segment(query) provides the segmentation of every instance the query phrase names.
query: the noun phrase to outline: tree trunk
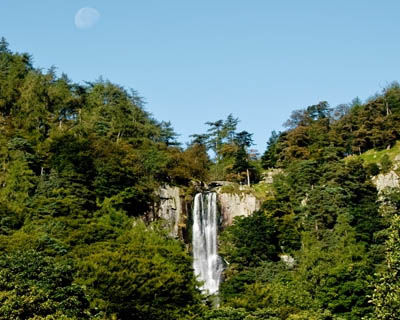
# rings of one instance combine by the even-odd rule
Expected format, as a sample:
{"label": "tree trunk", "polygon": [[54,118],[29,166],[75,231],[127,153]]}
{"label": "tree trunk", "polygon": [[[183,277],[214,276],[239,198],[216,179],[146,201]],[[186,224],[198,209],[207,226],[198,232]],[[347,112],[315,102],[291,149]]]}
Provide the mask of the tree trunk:
{"label": "tree trunk", "polygon": [[390,109],[387,101],[385,99],[386,113],[387,117],[389,114],[391,114],[391,110]]}

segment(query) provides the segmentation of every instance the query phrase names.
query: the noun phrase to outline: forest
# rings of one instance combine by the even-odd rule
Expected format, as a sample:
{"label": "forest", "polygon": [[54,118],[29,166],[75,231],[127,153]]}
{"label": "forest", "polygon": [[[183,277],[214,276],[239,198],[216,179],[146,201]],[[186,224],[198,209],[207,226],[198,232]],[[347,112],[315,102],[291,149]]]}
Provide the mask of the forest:
{"label": "forest", "polygon": [[[45,70],[34,67],[30,54],[13,52],[3,37],[0,42],[0,319],[41,320],[107,319],[220,320],[279,320],[400,319],[400,188],[387,188],[378,193],[371,177],[400,170],[390,152],[400,146],[396,143],[400,138],[400,85],[394,82],[364,102],[357,98],[350,103],[332,107],[325,101],[294,111],[284,125],[286,129],[266,137],[266,149],[261,156],[252,148],[252,133],[237,130],[239,119],[230,114],[225,119],[208,121],[206,133],[194,133],[187,145],[182,145],[170,122],[156,120],[147,110],[140,94],[103,79],[79,84],[71,81],[65,73],[58,77],[55,68]],[[199,184],[217,180],[258,189],[264,195],[261,209],[246,217],[239,217],[219,234],[219,251],[226,263],[217,306],[214,298],[202,293],[194,273],[189,240],[172,238],[159,221],[147,217],[157,199],[157,189],[164,185],[179,186],[185,193],[186,199],[192,199]],[[263,176],[272,169],[276,171],[271,184],[263,185]],[[369,152],[380,153],[380,157],[368,157]]]}

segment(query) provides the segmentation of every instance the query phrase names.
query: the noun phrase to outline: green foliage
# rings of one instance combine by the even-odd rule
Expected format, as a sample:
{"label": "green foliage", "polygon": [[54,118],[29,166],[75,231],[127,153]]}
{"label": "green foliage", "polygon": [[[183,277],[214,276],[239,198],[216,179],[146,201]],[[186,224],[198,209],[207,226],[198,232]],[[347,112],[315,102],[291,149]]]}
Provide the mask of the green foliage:
{"label": "green foliage", "polygon": [[389,229],[389,237],[385,244],[386,252],[385,270],[379,273],[371,300],[371,301],[374,306],[374,319],[380,319],[391,320],[397,319],[400,315],[400,233],[400,216],[394,214]]}
{"label": "green foliage", "polygon": [[277,254],[279,250],[276,235],[276,231],[274,222],[268,219],[264,212],[258,211],[247,217],[236,217],[233,225],[224,230],[220,237],[221,245],[220,254],[228,264],[228,268],[225,272],[226,281],[221,286],[221,296],[225,301],[240,296],[245,290],[247,284],[254,282],[256,276],[252,268],[256,267],[266,261],[276,261],[278,258]]}
{"label": "green foliage", "polygon": [[379,174],[380,173],[380,169],[378,165],[375,163],[370,163],[366,165],[366,171],[369,176],[375,176]]}
{"label": "green foliage", "polygon": [[31,59],[27,54],[13,54],[8,48],[8,44],[4,38],[2,38],[0,52],[0,112],[3,117],[8,116],[12,111],[14,105],[20,95],[19,89],[22,84],[27,73],[32,70]]}
{"label": "green foliage", "polygon": [[180,142],[177,142],[177,138],[179,135],[173,130],[172,126],[170,121],[167,122],[163,121],[160,124],[161,133],[160,136],[160,140],[166,144],[168,146],[179,146]]}
{"label": "green foliage", "polygon": [[384,231],[387,238],[384,245],[385,251],[385,259],[383,267],[376,276],[373,294],[371,298],[371,301],[374,307],[373,319],[382,319],[389,320],[399,318],[400,314],[400,218],[399,214],[400,202],[400,195],[398,191],[391,190],[383,195],[386,203],[382,207],[384,217],[385,216],[389,216],[389,227]]}
{"label": "green foliage", "polygon": [[[181,148],[170,122],[158,122],[145,110],[142,98],[134,91],[101,79],[84,85],[73,84],[65,74],[58,78],[53,68],[46,72],[32,67],[30,55],[11,52],[4,37],[0,45],[0,319],[183,319],[222,319],[227,320],[282,319],[397,319],[399,315],[399,244],[398,194],[381,193],[379,199],[370,179],[381,171],[387,173],[399,151],[400,123],[400,87],[396,82],[365,103],[357,99],[348,105],[341,105],[333,109],[325,101],[294,112],[286,124],[287,130],[272,134],[261,160],[252,148],[252,135],[246,131],[237,132],[238,119],[230,115],[226,119],[208,123],[207,133],[193,135],[193,142]],[[226,263],[223,283],[220,289],[220,308],[210,308],[198,289],[192,268],[192,260],[182,242],[171,239],[147,214],[157,199],[155,191],[163,184],[179,185],[193,189],[192,180],[207,181],[213,179],[234,181],[237,185],[225,186],[222,191],[255,194],[264,201],[261,209],[250,216],[235,219],[234,224],[221,232],[219,250]],[[272,183],[260,183],[253,189],[238,185],[258,182],[262,168],[283,167]],[[210,148],[215,157],[211,162],[208,154]],[[376,273],[374,287],[369,286]]]}
{"label": "green foliage", "polygon": [[0,178],[0,182],[3,186],[0,190],[0,233],[8,233],[12,230],[17,229],[23,225],[24,221],[29,214],[30,210],[29,206],[30,202],[30,197],[32,194],[35,181],[36,180],[33,172],[29,167],[28,163],[24,157],[18,157],[6,165],[5,171]]}
{"label": "green foliage", "polygon": [[25,251],[16,251],[10,254],[2,253],[0,256],[0,319],[33,319],[46,318],[49,316],[66,317],[84,319],[88,318],[87,313],[88,302],[83,292],[82,287],[73,282],[74,268],[71,261],[43,255],[42,253],[32,250]]}
{"label": "green foliage", "polygon": [[129,92],[122,87],[101,79],[85,85],[74,84],[64,75],[58,78],[53,68],[46,72],[32,67],[29,55],[12,53],[3,37],[0,44],[0,319],[75,319],[117,317],[124,319],[171,319],[192,318],[201,308],[201,296],[197,289],[190,258],[181,243],[171,239],[154,225],[147,227],[132,217],[145,217],[156,200],[155,191],[164,183],[188,185],[192,179],[207,180],[209,161],[206,148],[198,143],[182,150],[176,140],[177,136],[169,122],[157,122],[143,107],[143,101],[134,90]]}
{"label": "green foliage", "polygon": [[220,237],[222,242],[224,242],[223,246],[226,250],[220,252],[230,264],[237,264],[241,269],[250,266],[256,266],[261,262],[267,260],[276,260],[278,248],[276,241],[276,229],[274,223],[268,219],[264,212],[258,211],[247,217],[236,217],[233,225],[225,229],[223,233]]}
{"label": "green foliage", "polygon": [[[240,223],[226,229],[221,236],[221,252],[231,259],[230,254],[236,259],[237,263],[230,263],[225,272],[225,281],[221,287],[223,305],[238,308],[244,308],[248,313],[269,308],[270,315],[282,319],[329,319],[333,318],[358,319],[369,314],[372,309],[368,302],[371,291],[369,284],[382,258],[378,251],[382,243],[376,235],[384,228],[384,221],[379,215],[376,190],[368,179],[368,175],[361,160],[357,159],[345,162],[333,159],[328,161],[307,160],[292,162],[282,173],[275,175],[272,194],[263,204],[263,211],[252,216],[262,214],[268,223],[274,227],[269,240],[253,237],[250,242],[245,241],[255,232],[262,234],[258,228],[262,223],[258,221],[252,225]],[[252,252],[251,248],[263,247],[267,244],[275,244],[275,258],[279,253],[284,263],[264,256],[268,249]],[[232,229],[237,236],[237,243],[233,242]]]}
{"label": "green foliage", "polygon": [[382,172],[384,173],[388,173],[392,167],[393,163],[390,160],[387,154],[386,154],[382,157],[381,164]]}
{"label": "green foliage", "polygon": [[271,136],[268,141],[266,150],[263,155],[261,159],[262,165],[264,169],[266,169],[274,167],[277,165],[278,157],[278,141],[281,134],[280,132],[276,134],[276,131],[272,131]]}
{"label": "green foliage", "polygon": [[257,163],[256,155],[251,153],[250,147],[253,143],[252,134],[246,131],[236,132],[236,129],[239,119],[234,117],[230,114],[226,120],[220,120],[213,122],[205,122],[209,127],[207,134],[196,134],[192,135],[193,139],[192,144],[200,144],[213,151],[215,155],[214,162],[210,168],[210,180],[224,180],[247,184],[258,182],[260,174],[260,169]]}
{"label": "green foliage", "polygon": [[208,320],[244,320],[247,314],[246,311],[242,309],[224,308],[219,308],[221,309],[213,310],[208,312],[204,315],[203,319]]}
{"label": "green foliage", "polygon": [[89,251],[87,256],[83,257],[81,262],[78,281],[85,285],[92,302],[92,307],[109,315],[115,314],[120,319],[178,319],[196,308],[200,300],[200,295],[197,289],[191,266],[192,262],[188,255],[182,251],[182,246],[178,241],[169,239],[164,235],[147,228],[141,221],[137,220],[133,228],[123,235],[110,247],[100,246]]}
{"label": "green foliage", "polygon": [[218,309],[212,310],[205,313],[202,319],[211,320],[277,320],[280,318],[275,317],[273,312],[267,309],[261,309],[254,312],[248,312],[242,308],[223,307]]}
{"label": "green foliage", "polygon": [[188,185],[192,179],[203,181],[208,181],[209,177],[209,173],[210,161],[205,144],[195,143],[187,147],[187,149],[182,152],[178,152],[174,151],[170,153],[170,159],[167,165],[167,174],[168,178],[172,183],[176,183],[184,185]]}
{"label": "green foliage", "polygon": [[262,159],[264,168],[275,166],[285,167],[295,160],[338,158],[356,154],[360,154],[374,148],[378,154],[381,150],[393,147],[400,136],[400,104],[399,100],[400,90],[398,83],[394,83],[383,90],[382,94],[376,96],[362,105],[359,99],[348,105],[340,105],[333,109],[325,102],[321,102],[303,109],[295,110],[285,125],[288,129],[278,135],[273,134],[268,142],[267,149]]}
{"label": "green foliage", "polygon": [[346,216],[341,216],[339,221],[336,225],[332,235],[326,235],[327,239],[320,240],[304,237],[308,241],[304,243],[304,247],[298,269],[299,271],[299,281],[301,281],[307,292],[311,294],[322,309],[326,309],[347,319],[358,319],[369,312],[368,299],[367,300],[369,278],[366,276],[372,272],[370,262],[364,248],[364,246],[356,241],[354,229],[349,226]]}
{"label": "green foliage", "polygon": [[400,153],[400,143],[396,142],[392,148],[388,149],[379,150],[373,149],[367,151],[361,154],[360,157],[367,165],[371,163],[379,164],[382,160],[383,156],[386,155],[388,156],[390,161],[393,161],[396,156]]}
{"label": "green foliage", "polygon": [[[372,270],[370,261],[363,245],[356,242],[354,231],[343,216],[331,234],[326,234],[323,239],[318,239],[313,232],[307,232],[302,234],[303,247],[295,256],[297,261],[295,266],[278,266],[282,263],[273,262],[232,275],[223,285],[222,290],[226,304],[237,308],[241,307],[247,310],[259,310],[269,307],[274,310],[272,314],[281,319],[296,318],[307,318],[306,313],[311,318],[319,319],[318,314],[336,315],[348,319],[359,319],[370,312],[370,308],[367,297],[370,292],[368,286]],[[232,295],[233,289],[241,293],[238,295]]]}

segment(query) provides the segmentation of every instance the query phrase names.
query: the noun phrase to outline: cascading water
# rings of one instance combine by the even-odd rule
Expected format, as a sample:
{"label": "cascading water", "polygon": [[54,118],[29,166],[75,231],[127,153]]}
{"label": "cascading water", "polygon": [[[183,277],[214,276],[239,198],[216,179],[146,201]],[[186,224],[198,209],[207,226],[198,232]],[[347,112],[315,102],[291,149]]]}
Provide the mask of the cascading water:
{"label": "cascading water", "polygon": [[195,197],[194,201],[193,218],[194,219],[192,236],[193,254],[194,260],[193,264],[195,273],[199,280],[203,282],[201,289],[203,292],[211,295],[217,293],[221,279],[221,274],[223,270],[223,266],[222,261],[217,252],[217,232],[218,228],[217,219],[217,208],[216,193],[208,193],[204,194],[199,193]]}

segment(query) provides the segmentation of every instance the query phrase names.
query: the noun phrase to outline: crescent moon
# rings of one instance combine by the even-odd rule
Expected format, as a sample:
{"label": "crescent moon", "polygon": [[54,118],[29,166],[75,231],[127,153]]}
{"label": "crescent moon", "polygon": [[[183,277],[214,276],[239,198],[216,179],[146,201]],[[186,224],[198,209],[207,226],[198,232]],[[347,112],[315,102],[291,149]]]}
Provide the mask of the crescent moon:
{"label": "crescent moon", "polygon": [[100,18],[100,14],[96,9],[88,7],[85,7],[78,10],[75,16],[75,26],[79,29],[87,29],[92,27],[97,23]]}

